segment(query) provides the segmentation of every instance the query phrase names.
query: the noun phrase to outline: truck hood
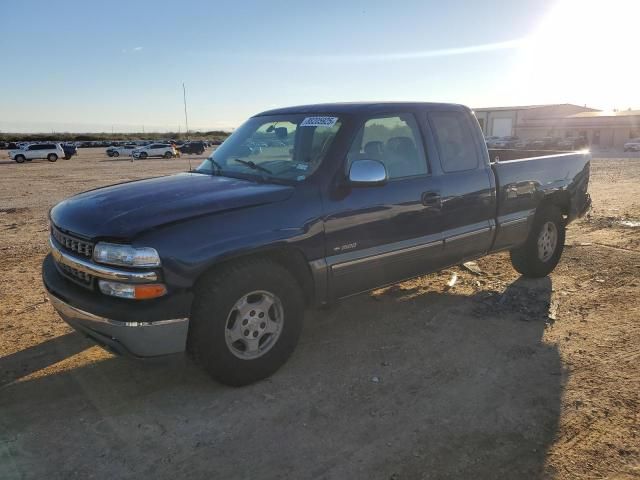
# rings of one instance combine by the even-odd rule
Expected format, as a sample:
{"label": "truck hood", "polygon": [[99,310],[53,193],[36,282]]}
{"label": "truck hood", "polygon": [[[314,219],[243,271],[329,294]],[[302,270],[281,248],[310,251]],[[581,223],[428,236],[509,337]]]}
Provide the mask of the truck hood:
{"label": "truck hood", "polygon": [[88,238],[130,239],[143,232],[163,225],[195,217],[286,200],[293,192],[293,187],[273,184],[259,183],[233,178],[191,173],[184,173],[175,175],[108,186],[76,195],[56,205],[50,212],[51,220],[58,228]]}

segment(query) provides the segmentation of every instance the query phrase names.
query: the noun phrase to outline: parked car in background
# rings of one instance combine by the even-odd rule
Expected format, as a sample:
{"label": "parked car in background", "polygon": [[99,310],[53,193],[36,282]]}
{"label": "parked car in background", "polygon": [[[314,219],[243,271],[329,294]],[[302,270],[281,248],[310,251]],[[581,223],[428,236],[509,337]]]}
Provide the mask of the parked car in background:
{"label": "parked car in background", "polygon": [[627,152],[636,152],[640,151],[640,138],[636,138],[630,140],[624,144],[624,151]]}
{"label": "parked car in background", "polygon": [[497,136],[487,136],[489,137],[485,137],[485,142],[488,148],[495,148],[495,142],[496,142],[501,138]]}
{"label": "parked car in background", "polygon": [[110,147],[106,149],[106,153],[109,157],[130,156],[134,150],[139,147],[136,145],[131,144],[115,147]]}
{"label": "parked car in background", "polygon": [[158,157],[171,158],[175,157],[177,153],[173,146],[169,144],[153,143],[152,144],[134,149],[132,152],[134,158],[144,159],[150,157]]}
{"label": "parked car in background", "polygon": [[60,158],[65,158],[65,152],[60,144],[48,143],[42,143],[38,144],[33,144],[20,149],[9,150],[9,157],[18,163],[23,163],[26,161],[30,161],[34,159],[46,159],[51,162],[55,162]]}
{"label": "parked car in background", "polygon": [[538,149],[550,149],[557,148],[560,139],[556,137],[547,136],[549,137],[544,137],[537,139],[532,140],[529,145],[529,148]]}
{"label": "parked car in background", "polygon": [[524,149],[529,148],[531,141],[531,139],[524,139],[520,138],[515,144],[514,148],[519,149]]}
{"label": "parked car in background", "polygon": [[206,147],[205,146],[204,142],[200,141],[192,141],[194,142],[189,142],[182,145],[178,147],[180,153],[185,154],[196,154],[200,155],[204,153]]}
{"label": "parked car in background", "polygon": [[516,136],[507,136],[503,137],[499,137],[497,140],[493,141],[493,148],[498,148],[511,149],[516,147],[520,139]]}
{"label": "parked car in background", "polygon": [[561,150],[570,150],[572,151],[584,149],[587,145],[587,142],[585,138],[580,136],[570,136],[563,139],[559,140],[557,144],[557,148]]}
{"label": "parked car in background", "polygon": [[64,156],[65,159],[69,159],[73,156],[78,154],[77,148],[75,145],[71,144],[63,144],[61,145],[65,155]]}

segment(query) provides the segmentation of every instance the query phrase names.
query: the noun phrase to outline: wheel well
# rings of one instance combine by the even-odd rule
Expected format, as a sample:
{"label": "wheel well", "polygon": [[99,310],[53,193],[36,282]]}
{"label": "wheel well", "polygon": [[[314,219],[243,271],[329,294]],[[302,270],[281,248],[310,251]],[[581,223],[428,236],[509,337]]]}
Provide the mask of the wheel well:
{"label": "wheel well", "polygon": [[554,193],[543,199],[540,206],[551,205],[555,206],[560,209],[561,213],[565,216],[568,216],[570,213],[570,194],[566,191],[563,191]]}
{"label": "wheel well", "polygon": [[303,291],[307,305],[312,305],[314,298],[314,281],[305,256],[298,249],[290,247],[269,249],[253,253],[234,257],[220,261],[203,272],[198,278],[194,284],[197,284],[203,277],[221,267],[228,265],[233,262],[244,261],[254,258],[267,259],[277,263],[287,269],[301,287]]}

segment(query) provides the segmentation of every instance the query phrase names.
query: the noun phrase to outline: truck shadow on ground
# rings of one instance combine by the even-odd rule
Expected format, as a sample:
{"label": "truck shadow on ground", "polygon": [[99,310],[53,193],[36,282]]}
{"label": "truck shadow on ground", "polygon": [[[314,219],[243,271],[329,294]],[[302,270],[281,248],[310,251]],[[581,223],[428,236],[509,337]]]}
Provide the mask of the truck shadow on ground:
{"label": "truck shadow on ground", "polygon": [[91,341],[74,332],[57,337],[16,353],[0,358],[0,387],[50,366],[85,350],[93,345]]}
{"label": "truck shadow on ground", "polygon": [[[564,372],[556,347],[542,341],[549,308],[551,281],[547,278],[534,281],[518,279],[503,292],[480,292],[471,296],[437,292],[421,287],[395,287],[373,295],[356,297],[327,312],[310,312],[300,344],[292,359],[274,377],[245,388],[228,388],[215,383],[188,361],[178,359],[151,365],[114,358],[26,381],[18,381],[0,388],[0,438],[5,450],[0,452],[0,478],[183,478],[531,478],[543,476],[545,455],[558,425]],[[21,362],[33,355],[36,369],[55,347],[54,342],[22,353]],[[2,370],[18,362],[16,357],[0,360]]]}

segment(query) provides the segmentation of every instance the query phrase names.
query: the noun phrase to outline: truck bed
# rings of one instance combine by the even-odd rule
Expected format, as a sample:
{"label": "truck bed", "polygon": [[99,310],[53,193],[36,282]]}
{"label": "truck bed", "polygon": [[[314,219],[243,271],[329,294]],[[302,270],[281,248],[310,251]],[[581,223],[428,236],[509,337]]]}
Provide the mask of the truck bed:
{"label": "truck bed", "polygon": [[[537,208],[543,200],[552,199],[554,204],[558,205],[569,222],[578,217],[586,211],[591,202],[587,193],[591,155],[587,152],[553,153],[544,150],[545,156],[527,156],[523,158],[512,158],[506,161],[500,155],[500,161],[491,164],[496,180],[497,210],[497,221],[498,229],[494,246],[495,251],[523,241],[527,234]],[[507,151],[531,155],[532,151]]]}

